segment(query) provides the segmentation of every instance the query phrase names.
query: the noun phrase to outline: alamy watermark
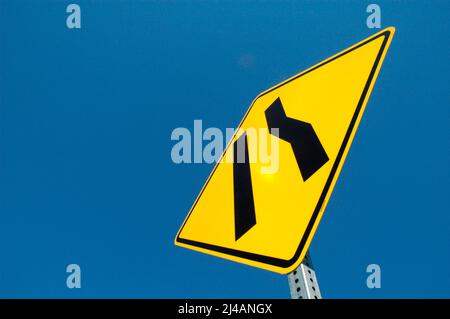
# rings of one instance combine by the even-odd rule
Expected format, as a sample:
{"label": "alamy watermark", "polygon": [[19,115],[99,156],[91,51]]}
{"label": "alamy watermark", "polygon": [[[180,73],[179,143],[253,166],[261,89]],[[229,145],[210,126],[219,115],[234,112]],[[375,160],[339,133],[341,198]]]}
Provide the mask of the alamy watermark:
{"label": "alamy watermark", "polygon": [[370,13],[366,20],[366,24],[369,29],[377,28],[377,29],[381,28],[381,9],[379,5],[377,4],[369,4],[366,9],[366,13]]}
{"label": "alamy watermark", "polygon": [[81,288],[81,267],[77,264],[69,264],[66,268],[66,272],[69,273],[66,280],[66,286],[70,289],[79,288],[77,289]]}
{"label": "alamy watermark", "polygon": [[380,265],[376,264],[369,264],[366,269],[366,272],[369,274],[366,280],[366,284],[369,289],[372,289],[377,288],[377,289],[381,288],[381,269]]}
{"label": "alamy watermark", "polygon": [[[214,127],[210,127],[203,130],[203,124],[202,120],[194,120],[193,130],[183,127],[178,127],[173,130],[171,134],[171,140],[176,142],[173,146],[171,152],[171,158],[173,162],[177,164],[188,163],[214,163],[218,162],[225,163],[242,163],[246,162],[259,164],[260,174],[272,174],[277,172],[279,167],[279,128],[249,128],[236,130],[232,128],[226,128],[224,133],[221,129]],[[226,146],[226,143],[231,141],[237,147]]]}
{"label": "alamy watermark", "polygon": [[69,14],[66,19],[66,24],[67,28],[72,29],[80,29],[81,27],[81,9],[79,5],[77,4],[69,4],[66,9],[66,13],[70,13]]}

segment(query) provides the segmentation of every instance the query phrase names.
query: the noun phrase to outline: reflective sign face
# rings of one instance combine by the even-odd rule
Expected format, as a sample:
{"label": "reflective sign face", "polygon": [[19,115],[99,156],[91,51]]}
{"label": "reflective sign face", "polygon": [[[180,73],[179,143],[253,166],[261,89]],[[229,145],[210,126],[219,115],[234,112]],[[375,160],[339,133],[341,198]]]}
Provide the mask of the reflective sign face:
{"label": "reflective sign face", "polygon": [[[222,160],[216,165],[187,216],[176,237],[175,244],[181,246],[246,264],[285,274],[291,272],[301,263],[320,221],[356,131],[394,32],[394,28],[388,28],[336,55],[260,94],[249,108],[233,138],[222,156]],[[261,145],[267,146],[264,153]]]}

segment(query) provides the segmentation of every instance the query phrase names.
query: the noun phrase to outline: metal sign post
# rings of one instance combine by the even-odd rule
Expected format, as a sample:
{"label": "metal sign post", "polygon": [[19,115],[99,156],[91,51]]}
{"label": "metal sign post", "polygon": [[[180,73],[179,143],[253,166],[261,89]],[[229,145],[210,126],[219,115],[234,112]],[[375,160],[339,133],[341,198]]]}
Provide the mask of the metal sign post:
{"label": "metal sign post", "polygon": [[322,299],[318,283],[309,252],[307,252],[304,259],[298,268],[292,272],[288,274],[288,280],[292,299]]}

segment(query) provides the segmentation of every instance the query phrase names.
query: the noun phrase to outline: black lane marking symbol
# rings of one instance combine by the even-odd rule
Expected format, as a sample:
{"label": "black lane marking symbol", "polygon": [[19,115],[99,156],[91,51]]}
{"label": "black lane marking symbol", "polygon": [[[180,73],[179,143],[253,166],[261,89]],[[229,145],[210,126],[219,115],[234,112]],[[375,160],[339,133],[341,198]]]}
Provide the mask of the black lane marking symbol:
{"label": "black lane marking symbol", "polygon": [[[330,63],[358,49],[363,46],[380,38],[384,38],[360,97],[354,113],[348,127],[344,138],[332,166],[330,174],[314,210],[305,232],[302,237],[293,256],[287,259],[255,253],[243,250],[240,250],[200,241],[181,237],[181,234],[185,226],[187,221],[191,215],[210,180],[219,165],[215,166],[206,183],[195,202],[176,237],[176,241],[183,244],[220,253],[258,262],[282,268],[287,268],[291,266],[298,260],[301,255],[318,217],[326,197],[330,190],[331,186],[343,157],[352,133],[355,128],[357,120],[365,100],[369,91],[370,85],[374,82],[375,74],[380,62],[390,36],[391,31],[385,31],[355,46],[350,48],[319,64],[303,72],[284,83],[272,88],[258,97],[261,97],[277,89]],[[242,122],[246,119],[249,112],[247,112]],[[251,104],[250,109],[254,106]]]}
{"label": "black lane marking symbol", "polygon": [[[248,231],[256,224],[256,220],[254,203],[250,168],[250,164],[248,152],[247,135],[245,131],[234,143],[233,147],[234,155],[233,169],[234,191],[235,228],[235,239],[236,241]],[[239,154],[238,150],[242,151],[242,142],[244,147],[244,154]]]}
{"label": "black lane marking symbol", "polygon": [[324,165],[329,159],[320,141],[311,124],[306,122],[287,117],[280,99],[279,97],[266,109],[265,114],[269,129],[275,128],[279,128],[279,138],[290,143],[292,148],[298,165],[304,182],[308,179]]}
{"label": "black lane marking symbol", "polygon": [[[303,179],[305,181],[324,165],[329,159],[320,141],[311,124],[302,121],[287,117],[279,97],[266,109],[265,114],[269,129],[279,128],[279,138],[284,140],[290,143],[292,148]],[[234,157],[233,168],[234,196],[235,224],[235,242],[239,239],[254,226],[256,225],[256,219],[249,160],[247,138],[245,131],[233,144]],[[244,147],[244,154],[238,154],[238,150],[242,150],[242,142]],[[237,155],[244,155],[242,159]]]}

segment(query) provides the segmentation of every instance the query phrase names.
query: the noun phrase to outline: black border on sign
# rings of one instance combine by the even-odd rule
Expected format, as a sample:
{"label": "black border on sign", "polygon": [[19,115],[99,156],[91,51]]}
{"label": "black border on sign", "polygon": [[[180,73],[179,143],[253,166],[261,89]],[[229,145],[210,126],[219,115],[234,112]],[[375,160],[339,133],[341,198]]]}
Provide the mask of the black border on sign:
{"label": "black border on sign", "polygon": [[[193,211],[204,190],[209,182],[209,179],[196,200],[190,212],[177,235],[176,240],[177,242],[213,251],[275,266],[283,268],[287,268],[293,265],[300,256],[303,249],[308,239],[333,180],[357,120],[359,114],[376,71],[383,52],[390,35],[391,31],[387,30],[378,35],[365,41],[358,45],[347,50],[328,60],[323,62],[291,79],[274,87],[257,98],[265,95],[278,88],[327,64],[358,48],[383,36],[385,37],[379,51],[355,111],[331,171],[324,188],[303,236],[293,257],[287,260],[233,249],[191,240],[179,237],[190,215]],[[250,108],[241,123],[244,122],[253,105]],[[211,175],[213,175],[218,165],[216,165]]]}

